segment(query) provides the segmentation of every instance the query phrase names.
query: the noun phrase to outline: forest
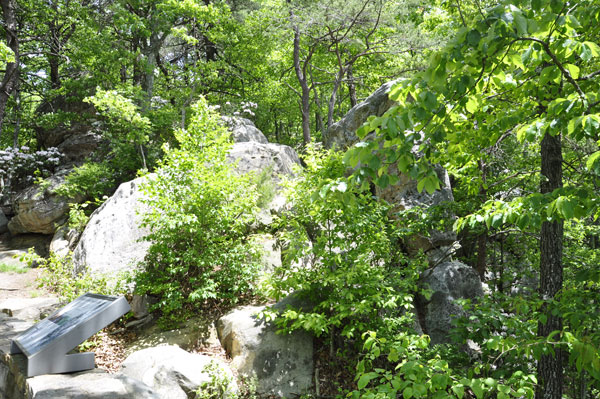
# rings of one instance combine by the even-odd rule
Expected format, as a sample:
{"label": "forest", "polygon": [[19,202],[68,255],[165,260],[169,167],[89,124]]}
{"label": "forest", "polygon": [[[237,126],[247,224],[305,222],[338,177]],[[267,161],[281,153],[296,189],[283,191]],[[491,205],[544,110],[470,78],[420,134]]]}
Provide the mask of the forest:
{"label": "forest", "polygon": [[[152,309],[166,329],[199,312],[223,312],[235,305],[297,293],[312,305],[263,313],[285,333],[300,329],[314,336],[324,352],[320,362],[340,371],[315,398],[483,398],[600,399],[600,93],[600,0],[1,0],[0,60],[0,205],[9,206],[23,187],[48,185],[45,179],[68,166],[65,182],[54,191],[69,200],[68,227],[82,231],[92,214],[123,183],[140,176],[153,176],[145,189],[152,209],[143,216],[151,246],[137,273],[123,278],[135,282],[135,292],[158,298]],[[414,325],[419,301],[430,301],[432,292],[419,283],[422,273],[433,266],[425,253],[411,247],[411,237],[431,235],[433,231],[453,232],[457,241],[449,256],[473,268],[483,285],[483,297],[458,300],[464,312],[456,316],[447,342],[435,343]],[[264,174],[235,175],[226,155],[233,144],[221,116],[249,118],[270,142],[288,145],[298,152],[302,165],[295,178],[272,183]],[[280,188],[291,207],[261,229],[275,235],[285,249],[283,265],[266,278],[259,273],[260,252],[250,238],[257,214]],[[390,82],[393,106],[383,113],[371,115],[356,131],[356,144],[344,148],[330,144],[333,125],[382,85]],[[109,290],[109,285],[76,275],[68,257],[51,256],[40,261],[54,276],[46,278],[55,289],[72,294],[88,288]],[[410,178],[423,196],[431,196],[448,186],[439,170],[446,171],[453,201],[403,209],[379,195]],[[61,147],[76,131],[80,140]]]}

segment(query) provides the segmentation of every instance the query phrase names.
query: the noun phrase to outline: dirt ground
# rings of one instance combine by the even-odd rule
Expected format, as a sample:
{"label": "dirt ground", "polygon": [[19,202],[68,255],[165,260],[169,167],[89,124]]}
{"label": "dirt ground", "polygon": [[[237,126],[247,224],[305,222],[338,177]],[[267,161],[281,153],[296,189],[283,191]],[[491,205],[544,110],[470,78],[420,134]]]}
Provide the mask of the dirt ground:
{"label": "dirt ground", "polygon": [[0,302],[9,298],[29,298],[48,294],[44,290],[37,287],[36,278],[41,271],[38,269],[30,269],[25,273],[4,273],[0,272]]}

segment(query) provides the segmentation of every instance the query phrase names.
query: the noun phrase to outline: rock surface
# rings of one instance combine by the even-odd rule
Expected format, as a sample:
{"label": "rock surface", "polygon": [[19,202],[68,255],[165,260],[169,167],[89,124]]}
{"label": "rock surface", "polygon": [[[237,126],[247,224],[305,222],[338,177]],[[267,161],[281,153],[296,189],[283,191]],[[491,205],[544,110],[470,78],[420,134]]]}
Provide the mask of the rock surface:
{"label": "rock surface", "polygon": [[483,295],[483,288],[478,275],[474,269],[460,262],[453,261],[442,263],[432,269],[427,270],[421,278],[420,283],[422,287],[431,289],[433,293],[429,301],[421,298],[420,312],[423,331],[431,337],[431,343],[436,344],[449,342],[449,332],[452,327],[451,321],[456,316],[465,315],[464,310],[453,300],[460,299],[475,299]]}
{"label": "rock surface", "polygon": [[[399,174],[399,183],[393,186],[389,186],[384,189],[377,188],[377,195],[389,203],[393,205],[393,212],[408,210],[416,207],[427,208],[447,202],[453,202],[454,200],[448,174],[446,170],[440,167],[436,167],[436,172],[441,183],[441,188],[432,194],[428,194],[426,191],[420,192],[417,189],[417,182],[403,174]],[[428,236],[416,235],[407,240],[406,244],[407,248],[411,254],[415,254],[421,249],[426,253],[439,247],[451,245],[456,241],[457,236],[453,230],[445,231],[439,231],[433,230],[429,232]],[[395,167],[391,167],[392,172]]]}
{"label": "rock surface", "polygon": [[235,143],[228,154],[227,159],[232,162],[237,161],[237,171],[240,173],[245,173],[253,171],[259,173],[271,167],[271,176],[275,181],[279,181],[279,174],[291,176],[294,174],[293,165],[299,165],[300,161],[295,150],[288,146],[284,145],[271,143],[265,144],[257,142],[252,142],[241,142]]}
{"label": "rock surface", "polygon": [[149,177],[141,177],[120,185],[116,192],[99,208],[92,215],[73,253],[74,266],[77,271],[81,271],[85,269],[94,274],[112,274],[129,269],[143,259],[150,245],[148,241],[140,241],[149,231],[139,226],[141,219],[138,212],[143,212],[144,206],[140,200],[144,197],[139,186]]}
{"label": "rock surface", "polygon": [[42,319],[49,315],[59,307],[59,300],[55,297],[37,297],[33,298],[10,298],[0,301],[0,312],[19,319],[32,322],[32,323]]}
{"label": "rock surface", "polygon": [[219,344],[214,324],[202,317],[188,319],[182,326],[172,330],[163,330],[157,324],[139,331],[135,342],[134,342],[125,349],[126,354],[131,354],[137,351],[154,347],[167,345],[176,346],[184,350],[191,350],[200,344],[204,346],[213,346]]}
{"label": "rock surface", "polygon": [[[331,126],[325,137],[325,145],[343,150],[355,144],[359,141],[355,131],[372,115],[381,116],[396,103],[387,97],[391,89],[398,81],[392,81],[384,84],[371,95],[351,109],[341,120]],[[454,200],[447,171],[440,167],[436,167],[436,172],[441,182],[441,189],[431,194],[424,192],[419,193],[417,189],[417,182],[404,175],[399,173],[395,165],[390,165],[390,173],[398,175],[400,179],[399,183],[381,190],[377,187],[377,195],[393,205],[395,211],[408,210],[417,206],[427,208],[433,205],[438,205],[443,202]],[[426,252],[445,246],[451,245],[456,239],[456,234],[452,231],[430,231],[428,236],[413,236],[405,243],[410,253],[414,254],[421,249]]]}
{"label": "rock surface", "polygon": [[95,369],[93,370],[75,374],[41,375],[27,379],[29,390],[28,395],[24,398],[31,399],[126,399],[164,399],[152,390],[148,386],[137,380],[121,374],[109,374],[104,370]]}
{"label": "rock surface", "polygon": [[362,102],[353,107],[341,120],[331,125],[325,136],[325,145],[329,148],[335,147],[341,150],[348,148],[359,141],[356,135],[356,131],[366,120],[371,115],[381,116],[395,103],[387,97],[391,89],[397,81],[392,81],[384,84]]}
{"label": "rock surface", "polygon": [[149,386],[163,399],[183,399],[194,398],[197,390],[202,389],[204,384],[210,385],[215,377],[225,384],[227,388],[221,398],[232,397],[238,390],[233,373],[224,363],[207,356],[189,353],[176,346],[159,346],[142,350],[132,354],[122,363],[122,373],[127,376],[140,381]]}
{"label": "rock surface", "polygon": [[223,116],[222,119],[231,131],[234,142],[256,142],[265,144],[269,143],[264,134],[257,128],[251,120],[240,117],[235,117]]}
{"label": "rock surface", "polygon": [[69,170],[64,170],[46,179],[43,186],[37,184],[29,187],[17,194],[13,206],[15,216],[8,222],[8,227],[12,235],[27,233],[53,234],[56,230],[57,226],[61,224],[66,220],[69,208],[67,199],[59,196],[53,192],[57,187],[63,183]]}
{"label": "rock surface", "polygon": [[54,235],[51,240],[49,250],[56,255],[63,256],[67,255],[70,251],[74,250],[76,243],[80,236],[80,232],[75,229],[69,228],[67,224],[65,224],[57,229]]}
{"label": "rock surface", "polygon": [[27,253],[29,248],[33,248],[35,253],[40,256],[44,257],[48,256],[51,236],[39,234],[27,234],[12,236],[7,233],[0,236],[0,263],[18,266],[27,266],[17,258]]}
{"label": "rock surface", "polygon": [[80,163],[90,156],[98,147],[102,139],[101,134],[87,130],[83,130],[65,138],[57,147],[60,152],[64,154],[66,162],[67,161]]}
{"label": "rock surface", "polygon": [[296,397],[309,392],[313,385],[312,379],[313,373],[313,345],[312,338],[309,334],[299,331],[284,335],[276,334],[274,326],[266,324],[255,316],[265,307],[248,306],[237,309],[221,318],[217,323],[217,331],[222,345],[232,359],[232,366],[241,374],[257,380],[257,393],[261,395],[274,396],[282,398]]}

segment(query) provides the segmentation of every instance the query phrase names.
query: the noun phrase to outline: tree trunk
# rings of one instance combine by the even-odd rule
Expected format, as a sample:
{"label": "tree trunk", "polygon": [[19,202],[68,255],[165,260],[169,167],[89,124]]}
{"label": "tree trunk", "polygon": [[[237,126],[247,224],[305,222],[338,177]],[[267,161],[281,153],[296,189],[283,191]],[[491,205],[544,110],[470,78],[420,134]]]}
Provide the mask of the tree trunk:
{"label": "tree trunk", "polygon": [[347,69],[348,87],[350,96],[350,102],[351,108],[357,105],[357,101],[356,86],[354,80],[354,78],[352,64],[350,64]]}
{"label": "tree trunk", "polygon": [[3,134],[3,125],[7,103],[9,98],[17,87],[19,80],[19,41],[17,35],[17,23],[15,10],[16,6],[15,0],[0,0],[0,4],[5,24],[4,28],[6,32],[8,47],[14,52],[14,62],[7,63],[4,76],[0,85],[0,139]]}
{"label": "tree trunk", "polygon": [[[552,301],[562,288],[563,280],[562,251],[563,247],[563,221],[544,221],[541,226],[540,245],[540,281],[539,292],[541,297],[547,301]],[[563,351],[557,347],[554,354],[543,355],[538,363],[538,389],[535,396],[536,399],[561,399],[563,388]],[[562,152],[560,135],[554,136],[546,134],[541,143],[541,165],[542,181],[540,187],[541,193],[550,193],[556,189],[562,187]],[[538,322],[538,336],[545,337],[555,330],[562,330],[562,319],[560,315],[553,315],[550,307],[546,303],[542,310],[547,319],[546,323]]]}
{"label": "tree trunk", "polygon": [[[303,70],[300,59],[300,33],[298,25],[294,23],[294,13],[290,9],[290,21],[292,24],[292,28],[294,32],[293,49],[293,57],[294,69],[299,83],[301,87],[301,97],[300,102],[302,118],[302,127],[303,141],[304,145],[308,144],[311,140],[310,125],[310,89],[307,80],[305,70]],[[305,66],[309,61],[305,60]]]}
{"label": "tree trunk", "polygon": [[[476,271],[478,272],[481,282],[485,282],[485,275],[487,267],[487,245],[488,231],[487,229],[477,238],[477,258]],[[487,178],[486,171],[486,165],[483,160],[480,159],[478,163],[480,171],[482,178],[482,183],[479,188],[479,197],[483,204],[486,200],[487,196],[487,191],[485,187],[486,182]]]}
{"label": "tree trunk", "polygon": [[20,129],[21,119],[21,91],[19,87],[20,80],[17,80],[17,86],[15,89],[14,93],[16,105],[15,112],[16,117],[15,118],[15,124],[13,134],[13,148],[17,149],[19,142]]}
{"label": "tree trunk", "polygon": [[329,129],[333,123],[333,116],[337,97],[337,93],[341,84],[346,71],[345,68],[341,68],[336,75],[333,88],[330,97],[328,105],[327,125],[327,129]]}

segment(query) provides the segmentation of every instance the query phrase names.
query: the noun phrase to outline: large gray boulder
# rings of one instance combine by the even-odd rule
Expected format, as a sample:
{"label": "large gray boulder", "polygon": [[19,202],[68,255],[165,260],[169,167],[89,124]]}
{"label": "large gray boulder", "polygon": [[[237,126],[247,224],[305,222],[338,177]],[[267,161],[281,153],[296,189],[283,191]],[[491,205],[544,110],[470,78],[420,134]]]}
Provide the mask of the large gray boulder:
{"label": "large gray boulder", "polygon": [[225,122],[226,126],[231,130],[234,142],[256,142],[265,144],[269,143],[264,134],[257,128],[251,120],[240,117],[223,116],[221,119]]}
{"label": "large gray boulder", "polygon": [[[69,203],[67,199],[54,193],[54,190],[64,182],[69,170],[63,170],[48,178],[41,185],[35,184],[18,193],[14,201],[13,208],[15,215],[8,223],[8,228],[13,235],[27,233],[32,233],[53,234],[56,230],[57,226],[64,223],[67,217],[69,209]],[[73,199],[77,201],[80,199]]]}
{"label": "large gray boulder", "polygon": [[215,382],[222,383],[223,392],[218,392],[216,396],[222,398],[232,398],[238,391],[233,372],[222,362],[205,355],[189,353],[176,346],[158,346],[133,353],[123,362],[121,372],[126,376],[140,381],[149,386],[163,399],[181,399],[196,398],[195,393],[200,389],[220,388]]}
{"label": "large gray boulder", "polygon": [[474,269],[458,261],[451,261],[442,263],[424,273],[421,278],[420,285],[431,290],[432,294],[429,300],[421,298],[419,311],[424,332],[430,336],[432,344],[449,343],[449,333],[452,327],[452,319],[457,316],[462,316],[466,312],[454,301],[458,299],[466,299],[475,300],[483,295],[483,287],[478,275]]}
{"label": "large gray boulder", "polygon": [[259,173],[270,168],[271,172],[271,176],[275,181],[279,181],[279,175],[285,175],[292,176],[294,173],[294,165],[299,165],[300,161],[295,150],[288,146],[274,143],[261,143],[252,141],[234,143],[226,158],[231,162],[237,162],[237,171],[240,173],[254,172]]}
{"label": "large gray boulder", "polygon": [[[372,115],[381,116],[396,103],[387,96],[391,89],[399,81],[392,81],[384,84],[362,102],[353,107],[344,117],[329,128],[325,137],[325,146],[345,150],[360,141],[355,131]],[[398,176],[400,180],[398,184],[381,189],[377,188],[377,195],[393,206],[392,214],[417,207],[427,208],[448,201],[454,201],[447,170],[436,166],[436,172],[441,182],[441,189],[432,194],[417,191],[417,182],[409,177],[398,172],[396,165],[390,165],[389,173]],[[410,253],[414,254],[420,250],[427,253],[436,250],[437,248],[450,246],[456,239],[456,234],[452,231],[430,231],[427,236],[417,235],[410,238],[405,244]]]}
{"label": "large gray boulder", "polygon": [[296,397],[310,392],[313,385],[313,343],[312,338],[309,334],[302,331],[296,331],[290,334],[276,334],[276,327],[261,320],[256,315],[265,308],[260,306],[247,306],[235,310],[219,319],[217,323],[217,332],[222,345],[232,360],[231,365],[241,374],[250,378],[256,378],[258,394],[283,398]]}
{"label": "large gray boulder", "polygon": [[359,141],[356,135],[356,131],[367,119],[370,115],[381,116],[396,103],[388,97],[390,90],[398,81],[391,81],[384,84],[362,102],[353,107],[341,120],[331,125],[324,136],[325,144],[328,148],[334,147],[341,150],[348,148]]}
{"label": "large gray boulder", "polygon": [[140,226],[141,220],[140,214],[144,212],[145,206],[141,201],[144,195],[139,188],[150,177],[146,176],[121,184],[115,193],[99,208],[92,215],[73,253],[74,266],[77,272],[85,269],[92,274],[112,274],[129,269],[144,258],[151,243],[140,240],[150,232]]}

